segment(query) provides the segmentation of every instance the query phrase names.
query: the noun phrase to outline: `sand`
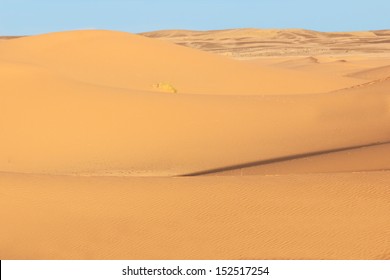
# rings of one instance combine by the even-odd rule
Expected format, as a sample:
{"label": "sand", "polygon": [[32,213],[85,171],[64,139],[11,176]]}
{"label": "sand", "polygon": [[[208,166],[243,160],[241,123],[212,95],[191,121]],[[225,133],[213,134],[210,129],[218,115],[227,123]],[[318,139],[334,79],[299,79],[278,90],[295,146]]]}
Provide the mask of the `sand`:
{"label": "sand", "polygon": [[390,191],[388,187],[390,176],[389,172],[371,172],[369,173],[313,174],[281,176],[215,177],[174,178],[89,178],[1,174],[2,209],[0,216],[4,225],[1,236],[1,254],[3,259],[130,259],[333,259],[389,259]]}
{"label": "sand", "polygon": [[[62,32],[19,38],[3,38],[0,42],[0,199],[0,216],[5,225],[0,235],[0,259],[389,259],[390,255],[390,91],[390,54],[385,31],[329,34],[302,30],[246,30],[209,31],[163,31],[139,35],[121,32],[92,30]],[[229,44],[238,40],[250,42],[264,49],[253,48],[250,55],[225,55],[231,51]],[[287,48],[280,40],[309,44],[308,40],[317,47],[298,53],[294,44],[284,53],[276,52]],[[349,53],[336,50],[319,53],[318,47],[343,40]],[[218,44],[222,52],[194,44],[194,37]],[[265,50],[263,40],[275,44]],[[353,45],[358,38],[365,47]]]}
{"label": "sand", "polygon": [[172,30],[158,31],[142,33],[145,36],[170,41],[182,45],[204,50],[210,52],[230,56],[241,59],[252,59],[257,57],[278,56],[297,56],[361,54],[365,55],[370,54],[378,54],[389,53],[390,49],[390,34],[389,30],[385,30],[354,32],[320,32],[311,30],[297,29],[255,29],[246,28],[242,29],[203,31]]}

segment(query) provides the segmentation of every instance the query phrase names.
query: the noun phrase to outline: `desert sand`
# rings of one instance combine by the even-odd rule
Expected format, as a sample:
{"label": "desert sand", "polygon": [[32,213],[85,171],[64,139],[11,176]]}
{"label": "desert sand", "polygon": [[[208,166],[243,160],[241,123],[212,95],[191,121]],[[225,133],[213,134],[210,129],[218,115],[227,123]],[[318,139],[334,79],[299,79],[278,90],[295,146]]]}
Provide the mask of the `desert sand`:
{"label": "desert sand", "polygon": [[363,31],[361,32],[320,32],[311,30],[295,29],[238,29],[206,31],[168,30],[142,33],[144,36],[166,40],[182,45],[200,49],[211,52],[243,59],[267,56],[298,56],[360,54],[367,55],[388,53],[390,50],[390,30]]}
{"label": "desert sand", "polygon": [[390,259],[390,33],[386,31],[327,33],[303,30],[272,30],[238,29],[221,31],[160,31],[141,34],[99,30],[61,32],[16,38],[0,37],[0,209],[0,217],[4,225],[0,234],[0,259]]}

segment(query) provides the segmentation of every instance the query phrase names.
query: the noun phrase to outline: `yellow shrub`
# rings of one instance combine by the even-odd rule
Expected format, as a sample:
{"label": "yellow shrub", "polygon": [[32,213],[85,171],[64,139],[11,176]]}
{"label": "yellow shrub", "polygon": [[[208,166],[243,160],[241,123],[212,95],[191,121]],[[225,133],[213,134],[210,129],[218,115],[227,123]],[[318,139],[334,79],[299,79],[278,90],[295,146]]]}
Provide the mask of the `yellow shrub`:
{"label": "yellow shrub", "polygon": [[177,89],[170,84],[171,83],[164,82],[160,82],[158,83],[153,85],[153,88],[155,88],[161,91],[172,93],[177,93]]}

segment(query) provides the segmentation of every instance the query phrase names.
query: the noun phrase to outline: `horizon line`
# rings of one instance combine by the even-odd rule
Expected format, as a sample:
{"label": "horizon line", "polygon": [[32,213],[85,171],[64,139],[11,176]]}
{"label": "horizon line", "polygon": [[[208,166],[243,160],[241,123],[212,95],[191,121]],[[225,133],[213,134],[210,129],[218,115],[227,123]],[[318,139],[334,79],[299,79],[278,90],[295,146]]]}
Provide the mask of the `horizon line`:
{"label": "horizon line", "polygon": [[158,29],[146,31],[137,32],[133,32],[126,30],[115,29],[95,28],[84,28],[66,29],[55,31],[50,31],[38,33],[12,34],[0,34],[0,37],[19,37],[36,36],[46,34],[63,32],[82,31],[112,31],[128,33],[133,34],[138,34],[158,32],[167,31],[177,31],[200,32],[216,32],[221,31],[244,30],[246,29],[251,30],[281,30],[279,31],[288,30],[299,30],[315,32],[322,33],[349,33],[368,32],[385,31],[389,31],[390,27],[383,29],[362,29],[350,30],[324,31],[313,29],[295,27],[287,28],[270,28],[248,27],[238,27],[236,28],[212,29],[182,29],[178,28]]}

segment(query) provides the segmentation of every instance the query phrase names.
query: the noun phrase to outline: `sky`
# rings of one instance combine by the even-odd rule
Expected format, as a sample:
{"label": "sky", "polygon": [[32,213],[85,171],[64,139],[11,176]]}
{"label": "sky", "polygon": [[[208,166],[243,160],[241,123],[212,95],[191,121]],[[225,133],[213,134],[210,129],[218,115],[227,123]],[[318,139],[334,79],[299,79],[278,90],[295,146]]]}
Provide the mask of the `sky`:
{"label": "sky", "polygon": [[59,31],[85,29],[100,29],[125,31],[134,33],[157,30],[170,29],[210,30],[237,28],[301,28],[322,31],[345,31],[368,30],[390,29],[390,0],[322,0],[318,1],[312,0],[0,0],[0,35],[28,35]]}

